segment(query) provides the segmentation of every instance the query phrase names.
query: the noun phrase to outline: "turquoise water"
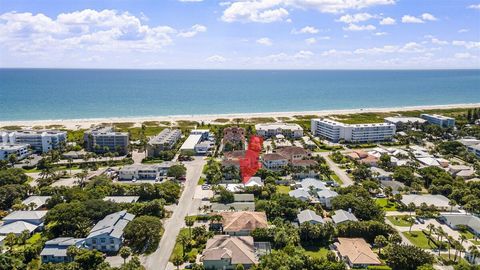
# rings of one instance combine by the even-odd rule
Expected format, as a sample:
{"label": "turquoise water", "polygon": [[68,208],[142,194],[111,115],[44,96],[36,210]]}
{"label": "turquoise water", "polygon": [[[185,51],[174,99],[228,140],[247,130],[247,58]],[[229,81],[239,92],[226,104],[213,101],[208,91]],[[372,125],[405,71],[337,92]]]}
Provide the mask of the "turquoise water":
{"label": "turquoise water", "polygon": [[413,106],[480,102],[480,70],[379,71],[293,71],[185,70],[99,70],[25,69],[0,69],[0,120],[32,120],[119,117],[206,114],[229,113],[293,111],[312,111],[328,109],[343,109],[377,107]]}

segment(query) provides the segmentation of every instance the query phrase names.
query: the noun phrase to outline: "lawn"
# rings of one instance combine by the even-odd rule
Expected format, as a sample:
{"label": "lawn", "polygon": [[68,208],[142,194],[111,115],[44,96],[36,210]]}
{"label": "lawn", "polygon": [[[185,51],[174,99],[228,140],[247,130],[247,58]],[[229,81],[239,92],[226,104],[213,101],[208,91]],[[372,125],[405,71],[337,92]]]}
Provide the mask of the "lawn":
{"label": "lawn", "polygon": [[411,233],[409,232],[402,232],[405,237],[414,245],[420,248],[425,249],[431,249],[436,248],[435,244],[432,242],[428,243],[428,239],[426,235],[421,231],[412,231]]}
{"label": "lawn", "polygon": [[313,258],[318,258],[318,259],[322,258],[326,258],[329,249],[328,249],[324,247],[320,247],[315,245],[309,246],[306,245],[302,247],[305,249],[305,254],[308,255]]}
{"label": "lawn", "polygon": [[395,203],[390,202],[387,198],[377,198],[375,201],[378,206],[383,207],[381,208],[385,211],[397,211],[397,204]]}
{"label": "lawn", "polygon": [[475,235],[469,231],[467,230],[463,231],[459,231],[460,233],[460,234],[464,235],[467,239],[474,239],[475,237]]}
{"label": "lawn", "polygon": [[395,226],[408,227],[410,226],[410,223],[406,220],[405,219],[409,216],[405,215],[401,215],[403,216],[387,216],[387,219],[395,225]]}
{"label": "lawn", "polygon": [[277,185],[276,188],[276,193],[283,194],[288,194],[291,190],[289,186],[279,185]]}
{"label": "lawn", "polygon": [[[182,248],[182,244],[177,241],[175,244],[174,248],[170,257],[170,261],[172,261],[176,254],[177,255],[182,256],[183,254]],[[180,231],[179,235],[184,235],[188,236],[189,235],[189,231],[188,228],[182,228]],[[178,240],[178,235],[177,238]]]}
{"label": "lawn", "polygon": [[330,177],[332,179],[336,182],[341,185],[343,184],[343,181],[335,174],[331,174]]}

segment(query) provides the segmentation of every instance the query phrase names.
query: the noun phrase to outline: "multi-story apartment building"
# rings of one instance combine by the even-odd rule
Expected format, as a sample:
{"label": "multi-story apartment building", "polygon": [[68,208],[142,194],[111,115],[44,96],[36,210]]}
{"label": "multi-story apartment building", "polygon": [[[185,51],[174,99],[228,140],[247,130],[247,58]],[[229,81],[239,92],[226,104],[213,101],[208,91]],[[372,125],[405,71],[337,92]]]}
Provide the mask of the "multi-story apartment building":
{"label": "multi-story apartment building", "polygon": [[170,162],[164,162],[164,163],[152,165],[132,165],[126,166],[119,170],[118,179],[121,180],[159,180],[162,176],[166,176],[169,167],[176,163]]}
{"label": "multi-story apartment building", "polygon": [[280,134],[286,136],[284,137],[293,138],[301,138],[303,135],[303,129],[300,125],[296,124],[286,123],[271,123],[267,124],[259,124],[255,125],[255,128],[258,135],[263,137],[266,138],[278,135]]}
{"label": "multi-story apartment building", "polygon": [[453,118],[440,115],[436,114],[421,114],[421,118],[425,119],[426,120],[431,124],[437,125],[443,127],[454,127],[455,125],[455,119]]}
{"label": "multi-story apartment building", "polygon": [[23,131],[3,132],[0,131],[0,144],[28,144],[33,150],[37,152],[44,153],[49,151],[60,147],[62,143],[66,142],[67,134],[65,131],[57,131],[27,130],[21,130]]}
{"label": "multi-story apartment building", "polygon": [[0,160],[7,160],[9,156],[13,154],[16,156],[17,160],[20,160],[26,158],[29,154],[28,145],[26,144],[0,144]]}
{"label": "multi-story apartment building", "polygon": [[119,212],[108,215],[103,219],[98,222],[91,230],[89,234],[85,240],[85,246],[89,249],[95,249],[104,252],[108,253],[117,252],[121,248],[123,241],[123,235],[124,229],[129,222],[133,220],[135,216],[128,213],[124,210]]}
{"label": "multi-story apartment building", "polygon": [[333,142],[337,142],[341,140],[344,140],[348,142],[364,142],[387,141],[392,139],[395,134],[396,128],[394,124],[387,123],[369,124],[347,124],[328,119],[311,119],[311,131],[314,135],[323,137]]}
{"label": "multi-story apartment building", "polygon": [[476,156],[480,158],[480,144],[476,145],[472,145],[467,147],[467,150],[472,153],[476,155]]}
{"label": "multi-story apartment building", "polygon": [[244,142],[245,140],[245,129],[240,127],[228,127],[223,130],[223,142],[224,144],[228,142],[233,143]]}
{"label": "multi-story apartment building", "polygon": [[126,154],[128,150],[129,140],[129,136],[127,132],[115,132],[112,127],[100,127],[84,132],[84,140],[85,148],[89,151],[97,153],[114,152],[121,154]]}
{"label": "multi-story apartment building", "polygon": [[181,137],[182,133],[179,129],[168,129],[168,128],[163,130],[157,135],[151,138],[148,143],[147,148],[147,155],[150,157],[154,157],[159,155],[163,151],[172,149]]}

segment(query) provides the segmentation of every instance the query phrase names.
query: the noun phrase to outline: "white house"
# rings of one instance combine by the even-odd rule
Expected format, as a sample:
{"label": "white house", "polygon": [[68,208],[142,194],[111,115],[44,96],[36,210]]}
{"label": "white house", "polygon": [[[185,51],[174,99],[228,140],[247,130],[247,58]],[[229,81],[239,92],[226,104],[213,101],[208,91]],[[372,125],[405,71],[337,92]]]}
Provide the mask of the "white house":
{"label": "white house", "polygon": [[323,189],[325,190],[318,191],[317,194],[319,201],[319,202],[327,208],[331,208],[332,206],[331,202],[333,198],[337,197],[338,195],[338,193],[334,191],[327,189]]}
{"label": "white house", "polygon": [[91,230],[89,234],[85,240],[85,244],[87,248],[91,249],[95,249],[104,252],[117,252],[122,245],[123,239],[123,233],[125,228],[129,222],[133,220],[135,216],[126,212],[125,210],[118,212],[108,215],[103,219],[98,222]]}

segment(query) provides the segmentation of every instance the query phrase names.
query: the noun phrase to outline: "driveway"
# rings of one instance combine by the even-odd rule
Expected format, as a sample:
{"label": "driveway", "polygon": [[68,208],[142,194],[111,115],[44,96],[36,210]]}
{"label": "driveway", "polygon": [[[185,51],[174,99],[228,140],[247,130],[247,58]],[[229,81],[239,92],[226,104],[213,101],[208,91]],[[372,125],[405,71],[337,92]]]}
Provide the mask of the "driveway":
{"label": "driveway", "polygon": [[327,164],[334,173],[340,178],[343,183],[341,186],[343,187],[347,187],[353,185],[354,183],[353,181],[344,170],[339,167],[336,163],[331,160],[328,156],[331,153],[329,152],[321,152],[320,155],[321,156],[324,158],[325,158]]}
{"label": "driveway", "polygon": [[184,162],[187,169],[187,173],[184,188],[177,207],[170,218],[164,223],[164,232],[162,238],[156,251],[148,256],[144,257],[143,264],[147,270],[162,270],[167,269],[169,258],[175,245],[177,235],[179,234],[181,228],[185,226],[184,221],[185,216],[191,212],[193,207],[199,207],[195,205],[194,198],[193,198],[198,181],[202,174],[202,170],[207,161],[201,157],[195,157],[193,161]]}

